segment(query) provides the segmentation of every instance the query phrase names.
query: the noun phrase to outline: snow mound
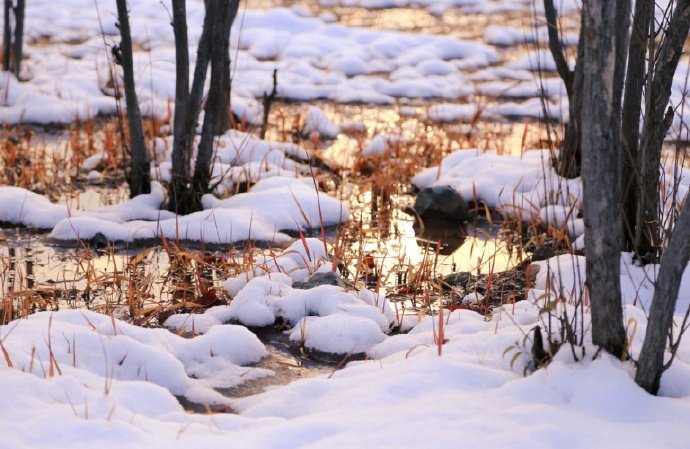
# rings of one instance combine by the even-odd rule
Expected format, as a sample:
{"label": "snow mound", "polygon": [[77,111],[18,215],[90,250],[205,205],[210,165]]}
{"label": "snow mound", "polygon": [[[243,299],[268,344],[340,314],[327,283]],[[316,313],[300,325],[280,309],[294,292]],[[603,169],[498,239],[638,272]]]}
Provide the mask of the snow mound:
{"label": "snow mound", "polygon": [[455,151],[444,158],[440,166],[428,168],[417,174],[412,181],[419,189],[434,186],[448,186],[462,195],[465,199],[481,201],[508,216],[514,216],[525,221],[538,220],[557,229],[565,229],[574,239],[584,233],[584,222],[578,217],[581,200],[581,182],[579,178],[567,179],[559,177],[552,168],[548,151],[536,150],[526,151],[523,156],[500,156],[493,152],[481,152],[475,149]]}
{"label": "snow mound", "polygon": [[[194,402],[228,404],[227,400],[213,389],[232,387],[249,379],[244,375],[248,369],[239,366],[257,362],[266,355],[266,350],[256,336],[243,327],[230,325],[214,326],[204,335],[189,339],[185,339],[162,329],[144,329],[107,316],[87,311],[63,311],[38,313],[0,328],[4,339],[3,343],[15,368],[39,377],[65,376],[76,379],[89,390],[100,392],[110,384],[118,385],[118,389],[128,391],[133,384],[142,394],[150,391],[158,398],[162,394],[157,391],[161,386],[174,395],[183,396]],[[62,399],[83,405],[82,394],[75,391],[75,397]],[[115,401],[122,399],[134,404],[138,402],[135,398],[115,397]],[[257,378],[269,372],[259,370],[248,378]]]}
{"label": "snow mound", "polygon": [[394,316],[390,305],[382,295],[376,295],[376,302],[372,304],[355,293],[346,291],[340,287],[329,285],[322,285],[306,290],[292,288],[292,279],[282,272],[252,278],[237,294],[228,306],[220,306],[209,312],[225,320],[234,320],[250,326],[264,326],[273,325],[279,318],[293,326],[290,332],[290,339],[312,349],[339,354],[363,352],[386,338],[385,333],[390,329]]}
{"label": "snow mound", "polygon": [[305,238],[294,242],[279,255],[267,255],[257,258],[251,270],[231,278],[225,282],[224,287],[233,298],[254,277],[272,273],[286,273],[293,281],[304,281],[313,273],[323,267],[328,268],[329,259],[326,246],[322,240],[311,238]]}

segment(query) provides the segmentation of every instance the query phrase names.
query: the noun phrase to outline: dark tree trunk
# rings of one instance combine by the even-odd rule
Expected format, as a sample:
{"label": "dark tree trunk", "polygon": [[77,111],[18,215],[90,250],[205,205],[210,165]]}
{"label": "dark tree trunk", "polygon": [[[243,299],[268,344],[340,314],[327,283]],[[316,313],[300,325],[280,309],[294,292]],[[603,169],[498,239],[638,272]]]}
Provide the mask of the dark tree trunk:
{"label": "dark tree trunk", "polygon": [[11,0],[4,0],[4,15],[3,38],[3,71],[10,71],[10,67],[12,42],[11,14],[12,5]]}
{"label": "dark tree trunk", "polygon": [[570,69],[566,60],[559,32],[557,11],[552,0],[544,0],[544,9],[548,32],[549,48],[556,64],[557,71],[564,83],[569,100],[572,100],[573,86],[573,73]]}
{"label": "dark tree trunk", "polygon": [[215,134],[218,135],[222,134],[230,128],[231,124],[231,113],[230,109],[231,99],[231,70],[230,43],[230,33],[239,8],[239,0],[229,0],[228,10],[225,16],[223,25],[222,42],[223,47],[222,52],[223,56],[222,61],[222,86],[221,93],[222,97],[221,102],[222,106],[218,112],[215,127]]}
{"label": "dark tree trunk", "polygon": [[[203,91],[211,58],[213,31],[214,11],[218,0],[211,0],[206,2],[207,8],[203,24],[202,34],[199,41],[197,49],[197,56],[191,90],[189,100],[187,118],[187,131],[190,136],[194,136],[198,118],[201,108],[203,97]],[[192,152],[192,143],[193,139],[188,139],[190,155]]]}
{"label": "dark tree trunk", "polygon": [[[615,45],[615,61],[613,93],[613,111],[618,124],[615,129],[620,129],[622,113],[622,95],[624,85],[629,42],[629,34],[631,10],[631,0],[616,0]],[[616,143],[620,141],[620,135],[615,139]]]}
{"label": "dark tree trunk", "polygon": [[208,0],[207,5],[207,15],[212,14],[214,18],[211,45],[211,77],[202,130],[195,166],[192,186],[195,193],[200,196],[208,191],[211,169],[215,131],[220,113],[224,109],[223,96],[225,59],[227,52],[227,44],[224,44],[225,32],[230,29],[226,24],[229,11],[229,0]]}
{"label": "dark tree trunk", "polygon": [[[579,39],[577,50],[577,58],[575,68],[572,74],[572,93],[569,97],[569,120],[566,126],[564,137],[561,143],[559,154],[555,164],[556,172],[561,176],[568,178],[573,178],[580,175],[581,165],[581,134],[582,106],[584,75],[584,40],[581,32]],[[581,29],[584,29],[584,15],[581,21]]]}
{"label": "dark tree trunk", "polygon": [[13,55],[13,70],[18,79],[20,75],[21,63],[23,55],[23,37],[24,27],[25,5],[25,0],[18,0],[14,8],[15,23],[13,47],[12,53]]}
{"label": "dark tree trunk", "polygon": [[[25,0],[17,0],[14,6],[12,0],[5,0],[4,5],[3,49],[3,58],[2,65],[4,71],[11,71],[19,78],[23,53],[23,40],[25,7]],[[12,28],[12,17],[14,17],[14,31]]]}
{"label": "dark tree trunk", "polygon": [[171,178],[168,191],[169,199],[168,209],[181,214],[189,213],[193,208],[193,195],[191,195],[190,174],[191,143],[193,139],[193,133],[190,133],[187,124],[189,120],[189,62],[186,11],[186,5],[185,0],[172,0],[172,13],[175,44],[176,66],[176,82],[172,161]]}
{"label": "dark tree trunk", "polygon": [[635,244],[640,260],[644,263],[652,263],[658,260],[661,239],[659,215],[660,211],[659,196],[659,174],[661,151],[664,139],[672,122],[673,110],[668,106],[671,92],[672,82],[690,26],[690,0],[679,0],[673,12],[657,57],[650,89],[646,94],[650,100],[647,105],[643,130],[640,145],[638,165],[641,169],[638,184],[638,203],[636,213]]}
{"label": "dark tree trunk", "polygon": [[654,0],[636,0],[632,30],[629,43],[627,73],[625,81],[624,99],[622,117],[623,172],[629,174],[623,178],[623,208],[624,250],[629,251],[634,250],[639,257],[639,252],[635,247],[635,223],[637,196],[636,187],[640,174],[637,166],[641,109],[642,109],[642,94],[644,83],[646,52],[647,45],[654,6]]}
{"label": "dark tree trunk", "polygon": [[673,316],[683,273],[690,258],[690,198],[686,198],[669,243],[662,256],[643,346],[638,361],[638,367],[635,380],[641,387],[655,395],[658,391],[662,373],[669,366],[664,364],[664,357],[669,331],[673,323]]}
{"label": "dark tree trunk", "polygon": [[123,68],[125,95],[129,130],[131,154],[131,168],[128,178],[131,198],[144,193],[150,193],[151,189],[150,182],[150,163],[144,140],[140,111],[136,94],[133,67],[132,44],[128,13],[126,0],[117,0],[118,19],[121,38],[121,58],[120,62]]}
{"label": "dark tree trunk", "polygon": [[580,39],[584,41],[584,74],[583,109],[588,112],[582,115],[582,147],[583,207],[585,222],[586,270],[587,286],[591,302],[593,342],[620,359],[625,356],[626,342],[622,312],[620,282],[621,186],[621,170],[619,148],[614,139],[619,135],[612,128],[619,126],[616,113],[613,109],[615,91],[614,83],[616,60],[616,2],[604,0],[585,0],[583,7],[583,26]]}
{"label": "dark tree trunk", "polygon": [[[204,86],[211,57],[214,21],[216,20],[219,0],[208,0],[202,33],[197,47],[197,56],[191,90],[189,92],[189,61],[185,4],[184,0],[173,0],[173,23],[175,34],[177,65],[176,100],[174,125],[173,162],[173,169],[171,182],[169,188],[169,210],[182,214],[194,212],[201,209],[200,197],[203,192],[196,191],[194,180],[191,173],[191,158],[197,121],[202,103]],[[180,68],[180,64],[184,65],[184,69]]]}

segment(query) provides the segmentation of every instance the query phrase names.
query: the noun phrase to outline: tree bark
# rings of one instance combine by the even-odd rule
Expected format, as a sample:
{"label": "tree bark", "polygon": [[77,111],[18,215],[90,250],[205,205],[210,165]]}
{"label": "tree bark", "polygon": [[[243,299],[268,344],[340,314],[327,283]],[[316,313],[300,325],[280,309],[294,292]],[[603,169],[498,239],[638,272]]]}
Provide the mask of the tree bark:
{"label": "tree bark", "polygon": [[13,70],[18,79],[20,75],[21,63],[23,55],[23,37],[24,27],[25,5],[25,0],[17,0],[17,4],[14,8],[15,23],[13,47]]}
{"label": "tree bark", "polygon": [[[629,33],[631,14],[631,0],[616,0],[615,49],[615,61],[613,101],[613,109],[618,125],[615,129],[620,129],[622,113],[622,95],[625,82],[626,64],[627,64],[629,40]],[[619,142],[621,138],[614,139]]]}
{"label": "tree bark", "polygon": [[605,0],[586,0],[583,4],[583,26],[581,37],[584,42],[584,74],[583,109],[588,112],[582,115],[582,153],[583,207],[585,223],[586,269],[587,286],[591,300],[593,342],[618,358],[624,357],[626,349],[621,300],[620,280],[621,190],[621,172],[619,148],[614,139],[619,135],[612,129],[618,125],[617,115],[613,109],[615,89],[614,83],[616,64],[616,3]]}
{"label": "tree bark", "polygon": [[10,71],[10,67],[12,43],[12,30],[10,21],[11,19],[11,0],[4,0],[4,15],[3,38],[3,71]]}
{"label": "tree bark", "polygon": [[191,158],[197,121],[201,108],[204,86],[212,53],[213,25],[217,10],[218,0],[210,0],[206,1],[207,9],[204,19],[203,28],[197,49],[197,56],[191,90],[189,92],[189,60],[187,46],[187,36],[186,13],[184,6],[184,0],[174,0],[173,4],[174,10],[173,17],[181,26],[175,27],[176,55],[179,48],[179,60],[186,64],[186,70],[181,70],[178,62],[177,73],[179,81],[176,85],[176,108],[173,150],[173,175],[169,189],[169,210],[184,214],[196,211],[201,208],[200,197],[202,193],[195,191],[195,183],[191,173]]}
{"label": "tree bark", "polygon": [[674,9],[657,57],[650,89],[646,94],[650,100],[647,105],[643,130],[641,139],[638,164],[640,171],[637,196],[638,203],[636,213],[635,232],[635,241],[638,255],[643,263],[652,263],[657,261],[660,250],[661,237],[659,216],[660,208],[659,202],[660,186],[659,174],[661,151],[664,139],[671,124],[673,111],[668,106],[671,92],[672,82],[690,26],[690,0],[679,0]]}
{"label": "tree bark", "polygon": [[629,174],[623,180],[623,219],[624,241],[623,249],[629,251],[634,250],[639,258],[639,253],[635,245],[635,223],[637,196],[636,185],[640,175],[637,163],[638,155],[640,120],[642,105],[642,94],[644,83],[646,52],[650,26],[654,4],[654,0],[636,0],[631,36],[629,40],[627,74],[625,80],[625,84],[622,119],[623,172]]}
{"label": "tree bark", "polygon": [[211,45],[211,73],[210,86],[205,111],[204,121],[202,127],[201,139],[199,144],[195,166],[192,186],[195,193],[200,196],[208,191],[213,153],[213,143],[219,115],[224,106],[223,101],[223,93],[224,61],[227,50],[227,46],[224,42],[227,27],[226,23],[229,11],[229,0],[208,0],[207,5],[207,15],[211,14],[214,18]]}
{"label": "tree bark", "polygon": [[217,116],[215,127],[215,134],[219,135],[230,129],[231,123],[231,68],[230,45],[230,35],[233,24],[238,12],[240,0],[229,0],[229,8],[224,20],[222,39],[223,48],[222,52],[223,56],[222,65],[222,101],[221,99],[222,107]]}
{"label": "tree bark", "polygon": [[673,315],[683,273],[690,259],[690,198],[686,198],[683,207],[676,223],[669,243],[662,257],[649,316],[644,342],[638,361],[638,367],[635,379],[638,385],[654,395],[658,392],[662,373],[667,368],[664,364],[664,357],[667,339],[673,322]]}
{"label": "tree bark", "polygon": [[144,193],[150,193],[151,189],[150,182],[150,163],[145,144],[140,111],[135,86],[131,34],[126,0],[116,0],[121,41],[121,62],[124,77],[125,99],[126,100],[131,152],[131,168],[128,178],[131,198]]}
{"label": "tree bark", "polygon": [[172,161],[171,178],[168,191],[169,195],[169,201],[168,210],[184,214],[190,212],[192,199],[190,193],[190,163],[193,135],[187,126],[189,119],[189,62],[186,11],[186,5],[185,0],[172,0],[172,13],[175,44],[176,66],[176,82]]}
{"label": "tree bark", "polygon": [[544,10],[548,33],[549,48],[556,64],[557,71],[564,83],[569,101],[572,100],[573,86],[573,73],[569,67],[563,50],[563,46],[559,35],[558,18],[557,11],[552,0],[544,0]]}
{"label": "tree bark", "polygon": [[[569,120],[566,125],[565,134],[561,144],[559,154],[555,164],[556,172],[561,176],[568,178],[573,178],[580,175],[581,167],[581,124],[583,103],[584,67],[584,39],[581,31],[578,43],[576,64],[573,73],[573,80],[572,95],[569,99]],[[581,30],[584,30],[584,14],[581,20]]]}

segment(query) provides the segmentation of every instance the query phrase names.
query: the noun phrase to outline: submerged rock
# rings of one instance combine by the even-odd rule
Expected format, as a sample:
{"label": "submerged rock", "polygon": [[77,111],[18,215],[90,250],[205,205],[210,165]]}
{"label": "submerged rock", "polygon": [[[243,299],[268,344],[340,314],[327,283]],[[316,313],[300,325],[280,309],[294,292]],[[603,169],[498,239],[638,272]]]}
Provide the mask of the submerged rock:
{"label": "submerged rock", "polygon": [[436,186],[423,189],[417,196],[415,201],[414,210],[422,219],[431,218],[441,218],[461,222],[465,222],[470,219],[469,206],[463,197],[449,186]]}

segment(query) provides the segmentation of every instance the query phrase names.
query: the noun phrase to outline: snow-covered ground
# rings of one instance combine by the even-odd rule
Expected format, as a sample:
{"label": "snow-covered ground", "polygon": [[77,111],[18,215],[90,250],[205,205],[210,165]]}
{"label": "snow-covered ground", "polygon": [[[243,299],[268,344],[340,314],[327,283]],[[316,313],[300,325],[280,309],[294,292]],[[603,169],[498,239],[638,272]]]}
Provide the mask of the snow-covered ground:
{"label": "snow-covered ground", "polygon": [[[505,66],[506,78],[527,80],[525,86],[517,86],[513,95],[511,82],[485,84],[483,80],[472,80],[470,72],[503,62],[499,48],[508,45],[515,46],[536,40],[530,28],[494,27],[487,29],[486,39],[489,44],[450,37],[348,27],[333,23],[330,16],[318,17],[299,7],[255,11],[242,9],[233,32],[233,111],[253,124],[261,121],[261,106],[255,99],[272,90],[272,70],[278,69],[278,95],[293,100],[327,99],[342,103],[373,103],[391,105],[399,98],[438,98],[454,101],[464,101],[477,94],[493,96],[522,96],[535,94],[534,76],[528,72],[540,67],[550,69],[553,62],[549,55],[542,61],[525,60],[522,64]],[[110,46],[119,42],[114,1],[71,0],[58,3],[48,0],[38,0],[27,4],[25,60],[21,83],[4,74],[0,80],[0,119],[4,122],[65,123],[115,111],[111,79]],[[134,57],[138,95],[144,113],[167,117],[174,92],[174,44],[167,4],[142,0],[129,1],[133,39],[136,49]],[[190,35],[190,55],[193,65],[204,12],[203,2],[196,0],[187,4]],[[558,89],[549,89],[548,95],[555,104],[562,105],[563,90],[557,82]],[[446,7],[461,5],[480,7],[483,1],[447,2]],[[444,2],[424,2],[426,6],[440,5]],[[530,2],[520,1],[520,8],[529,7]]]}
{"label": "snow-covered ground", "polygon": [[[583,283],[584,258],[564,256],[539,263],[540,270],[528,300],[496,310],[490,320],[466,309],[434,317],[414,318],[410,333],[392,336],[363,332],[378,312],[382,320],[387,314],[383,301],[370,311],[354,302],[358,295],[336,287],[319,287],[298,293],[290,287],[293,278],[285,274],[263,275],[243,284],[235,296],[240,306],[223,306],[194,318],[201,323],[214,317],[259,317],[280,311],[317,346],[326,347],[340,331],[367,339],[369,361],[353,362],[330,376],[302,380],[242,399],[225,399],[213,389],[268,375],[271,371],[244,366],[264,356],[264,346],[245,327],[217,322],[196,328],[202,334],[186,340],[165,330],[137,328],[113,318],[84,311],[40,313],[1,327],[0,424],[3,448],[146,447],[253,447],[328,448],[375,447],[551,448],[566,445],[573,448],[685,448],[690,437],[690,344],[685,340],[672,367],[663,377],[660,397],[650,396],[633,383],[633,364],[619,362],[604,354],[592,359],[595,349],[586,337],[586,357],[576,363],[568,346],[561,349],[549,366],[524,377],[530,351],[530,332],[537,324],[547,330],[547,317],[539,312],[557,291],[577,292]],[[646,326],[645,312],[653,287],[649,276],[656,267],[637,268],[622,256],[625,314],[633,357],[638,354]],[[273,268],[283,264],[297,272],[319,264],[321,242],[311,241],[287,251]],[[203,403],[229,406],[238,414],[192,415],[184,412],[174,395]],[[682,314],[690,301],[686,276],[677,310]],[[571,303],[561,303],[555,313],[573,312]],[[312,263],[298,263],[297,253],[312,255]],[[299,308],[313,316],[301,322]],[[446,343],[439,347],[440,334]]]}
{"label": "snow-covered ground", "polygon": [[[690,439],[690,344],[686,337],[671,368],[663,376],[659,397],[650,396],[634,384],[634,363],[613,360],[590,345],[588,311],[583,318],[585,356],[576,362],[569,347],[564,345],[549,365],[530,374],[531,334],[538,324],[545,333],[552,323],[543,310],[574,316],[573,302],[584,285],[584,257],[566,255],[535,263],[539,270],[527,300],[494,310],[489,319],[465,309],[422,317],[405,313],[386,299],[386,292],[325,285],[306,290],[296,283],[337,269],[322,241],[300,238],[277,256],[263,256],[251,269],[228,280],[224,286],[233,301],[200,314],[171,315],[164,326],[195,335],[187,340],[168,330],[135,327],[118,319],[85,311],[42,312],[0,327],[0,448],[162,447],[321,448],[386,447],[539,448],[686,448]],[[555,118],[565,115],[562,87],[557,80],[535,81],[534,69],[554,64],[547,52],[505,60],[501,48],[534,41],[528,29],[497,26],[485,30],[484,43],[446,37],[344,27],[327,14],[317,16],[298,7],[241,12],[241,31],[233,36],[235,63],[233,110],[255,124],[261,115],[257,98],[270,89],[273,69],[279,70],[279,94],[288,99],[392,104],[402,97],[444,99],[424,113],[431,121],[468,121],[479,112],[468,100],[482,94],[493,98],[482,111],[486,117],[541,116],[543,103],[534,97],[544,88]],[[50,237],[60,240],[90,239],[100,232],[109,240],[131,241],[163,237],[222,243],[251,239],[285,243],[294,240],[282,233],[348,221],[350,214],[344,202],[316,191],[303,147],[260,140],[249,134],[231,130],[219,138],[214,175],[223,194],[248,179],[256,183],[249,192],[222,199],[206,195],[202,212],[181,217],[160,209],[165,200],[162,185],[154,183],[152,193],[94,211],[72,210],[22,188],[0,187],[0,221],[51,230]],[[0,75],[1,122],[62,122],[115,111],[109,88],[108,50],[100,35],[99,14],[106,44],[117,42],[113,2],[84,0],[35,0],[27,3],[27,59],[22,84],[6,74]],[[445,185],[509,214],[563,228],[574,238],[582,235],[580,180],[563,181],[552,172],[548,153],[533,150],[514,158],[471,149],[451,153],[439,167],[426,168],[413,179],[417,186]],[[309,349],[345,355],[366,352],[367,360],[350,363],[330,376],[302,380],[241,399],[229,399],[217,391],[275,373],[252,365],[266,355],[266,348],[247,326],[269,325],[282,319],[290,340]],[[160,2],[131,0],[139,94],[145,113],[166,114],[174,91],[174,52],[168,12]],[[657,266],[637,267],[626,253],[621,258],[624,311],[633,360],[640,353]],[[368,7],[423,7],[436,15],[455,7],[472,14],[529,10],[532,0],[321,0],[322,4]],[[305,132],[333,138],[341,129],[317,108],[307,111]],[[185,413],[176,396],[197,403],[226,406],[238,412],[207,415]],[[203,15],[203,1],[188,1],[192,58]],[[686,273],[676,309],[677,324],[690,305],[690,276]],[[369,143],[364,153],[381,155],[396,136],[381,136]],[[170,158],[165,151],[152,172],[162,182],[169,178]],[[685,75],[681,68],[673,91],[679,102]],[[681,178],[679,196],[685,197],[690,184]],[[398,326],[410,332],[393,335],[391,329]],[[82,168],[88,171],[97,165],[92,158]],[[562,8],[572,10],[578,4],[567,0]]]}

